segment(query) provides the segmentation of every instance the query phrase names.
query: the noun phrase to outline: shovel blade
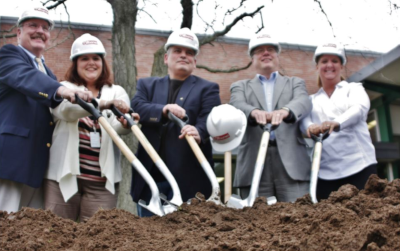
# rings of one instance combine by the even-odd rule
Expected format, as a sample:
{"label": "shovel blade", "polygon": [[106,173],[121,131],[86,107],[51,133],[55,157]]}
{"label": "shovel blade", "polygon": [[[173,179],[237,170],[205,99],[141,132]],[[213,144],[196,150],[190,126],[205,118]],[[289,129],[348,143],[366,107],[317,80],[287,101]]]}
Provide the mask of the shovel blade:
{"label": "shovel blade", "polygon": [[145,208],[156,215],[160,216],[160,217],[165,215],[165,212],[164,212],[161,204],[159,200],[157,204],[157,201],[151,200],[149,204],[147,206],[146,203],[144,200],[139,200],[138,204],[143,207]]}
{"label": "shovel blade", "polygon": [[227,206],[231,208],[242,209],[245,207],[248,207],[252,205],[249,205],[249,201],[247,199],[243,200],[237,195],[236,194],[232,194],[230,198],[227,203]]}

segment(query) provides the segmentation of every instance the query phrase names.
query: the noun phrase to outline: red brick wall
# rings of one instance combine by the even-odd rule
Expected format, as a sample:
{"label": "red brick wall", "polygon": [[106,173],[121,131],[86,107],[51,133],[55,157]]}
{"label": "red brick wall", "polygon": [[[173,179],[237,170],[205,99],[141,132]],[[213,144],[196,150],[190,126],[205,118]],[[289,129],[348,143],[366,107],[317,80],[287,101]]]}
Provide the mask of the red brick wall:
{"label": "red brick wall", "polygon": [[[297,46],[282,44],[283,49],[280,55],[280,71],[286,75],[291,76],[297,76],[303,78],[306,82],[307,88],[310,94],[314,93],[317,90],[315,65],[312,60],[315,47],[303,46]],[[216,42],[212,45],[206,45],[201,47],[200,53],[197,59],[197,64],[206,66],[215,69],[222,69],[226,70],[235,67],[239,68],[247,65],[251,61],[247,54],[247,45],[240,41],[236,43],[228,43]],[[66,39],[69,33],[67,29],[56,28],[52,33],[52,45],[58,45],[47,50],[45,54],[46,64],[51,68],[61,82],[70,63],[69,59],[71,46],[74,40],[72,36],[68,39]],[[136,55],[138,78],[146,77],[150,76],[153,62],[153,54],[166,42],[167,36],[155,35],[142,35],[138,34],[136,37]],[[254,70],[251,66],[249,69],[231,73],[211,73],[203,69],[196,69],[194,74],[219,84],[222,103],[228,103],[230,95],[229,90],[231,84],[236,81],[247,78],[253,78],[255,74]],[[345,78],[350,76],[374,60],[373,54],[357,51],[347,52],[348,62],[344,70]],[[112,70],[112,59],[111,32],[105,31],[74,29],[73,32],[76,38],[85,33],[89,33],[99,38],[103,43],[106,48],[107,55],[106,59]],[[9,43],[17,44],[17,38],[12,38],[2,39],[0,46]],[[1,23],[1,30],[8,30],[13,25]]]}

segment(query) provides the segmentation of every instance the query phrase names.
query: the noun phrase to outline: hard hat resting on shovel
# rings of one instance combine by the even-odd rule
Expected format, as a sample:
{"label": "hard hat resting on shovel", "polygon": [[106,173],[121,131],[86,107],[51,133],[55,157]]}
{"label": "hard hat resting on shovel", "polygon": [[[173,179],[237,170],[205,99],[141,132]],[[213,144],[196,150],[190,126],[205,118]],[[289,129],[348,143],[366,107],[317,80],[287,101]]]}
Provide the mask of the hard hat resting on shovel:
{"label": "hard hat resting on shovel", "polygon": [[239,145],[245,133],[247,124],[247,120],[245,114],[240,110],[228,104],[224,104],[213,108],[207,119],[207,130],[210,135],[211,142],[212,146],[216,151],[221,152],[231,151]]}
{"label": "hard hat resting on shovel", "polygon": [[207,130],[210,136],[212,146],[215,151],[224,152],[224,201],[227,202],[232,193],[232,168],[231,164],[232,162],[231,151],[237,147],[242,140],[246,130],[247,122],[245,114],[240,110],[228,104],[224,104],[213,108],[207,119]]}

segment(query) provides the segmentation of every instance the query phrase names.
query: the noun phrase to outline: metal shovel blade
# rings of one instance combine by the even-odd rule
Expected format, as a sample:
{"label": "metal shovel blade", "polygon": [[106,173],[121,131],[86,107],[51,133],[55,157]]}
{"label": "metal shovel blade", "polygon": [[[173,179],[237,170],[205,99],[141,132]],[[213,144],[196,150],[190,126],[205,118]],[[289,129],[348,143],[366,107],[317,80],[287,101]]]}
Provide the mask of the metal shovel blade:
{"label": "metal shovel blade", "polygon": [[261,139],[260,146],[256,162],[252,179],[251,186],[249,194],[247,198],[242,200],[236,196],[235,197],[232,195],[227,204],[228,207],[238,208],[240,209],[244,207],[249,207],[253,206],[255,200],[258,194],[260,179],[261,181],[261,175],[264,168],[265,157],[266,157],[268,145],[270,134],[269,130],[266,126],[263,134]]}
{"label": "metal shovel blade", "polygon": [[329,137],[329,131],[325,131],[324,133],[320,133],[318,136],[311,134],[311,138],[316,142],[314,147],[312,163],[310,179],[310,186],[309,191],[311,199],[314,204],[318,202],[316,194],[318,178],[318,175],[320,167],[320,163],[322,151],[322,141]]}
{"label": "metal shovel blade", "polygon": [[161,216],[165,215],[161,202],[160,195],[158,188],[154,180],[149,173],[138,159],[136,159],[132,161],[132,165],[143,178],[148,185],[151,191],[152,196],[151,197],[149,204],[146,204],[146,202],[142,200],[139,200],[139,205],[145,208],[151,212],[159,216]]}

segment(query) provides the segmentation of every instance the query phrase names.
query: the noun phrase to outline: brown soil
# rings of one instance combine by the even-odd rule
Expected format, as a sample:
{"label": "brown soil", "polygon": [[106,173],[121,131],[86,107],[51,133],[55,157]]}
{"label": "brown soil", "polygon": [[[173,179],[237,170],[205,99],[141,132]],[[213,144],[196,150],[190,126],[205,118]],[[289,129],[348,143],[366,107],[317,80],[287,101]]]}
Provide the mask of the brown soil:
{"label": "brown soil", "polygon": [[93,250],[116,250],[123,251],[138,250],[142,251],[149,250],[175,251],[184,250],[236,250],[255,250],[304,250],[308,251],[341,250],[373,251],[378,250],[400,250],[400,179],[389,183],[372,175],[364,190],[359,191],[352,185],[343,186],[338,192],[333,193],[329,199],[313,205],[307,195],[293,203],[278,203],[270,207],[259,197],[253,207],[240,210],[231,209],[200,200],[193,199],[191,205],[183,204],[182,210],[162,217],[140,218],[122,210],[101,210],[85,223],[77,223],[60,218],[48,211],[25,208],[18,212],[9,214],[0,211],[0,250],[66,250],[70,251]]}

